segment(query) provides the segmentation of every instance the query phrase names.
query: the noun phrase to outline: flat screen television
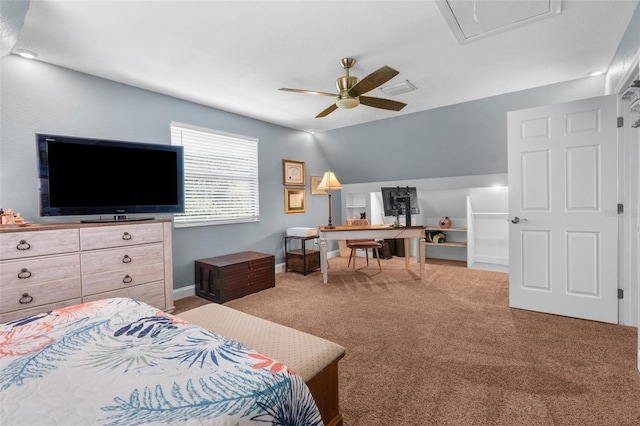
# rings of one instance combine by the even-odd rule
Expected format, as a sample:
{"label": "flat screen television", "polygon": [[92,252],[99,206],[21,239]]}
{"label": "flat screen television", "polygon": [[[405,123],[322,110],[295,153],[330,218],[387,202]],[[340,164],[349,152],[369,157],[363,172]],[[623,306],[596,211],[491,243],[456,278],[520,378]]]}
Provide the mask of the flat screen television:
{"label": "flat screen television", "polygon": [[44,134],[36,134],[38,161],[40,212],[41,216],[89,215],[109,215],[86,221],[139,220],[148,218],[131,218],[129,214],[179,213],[184,211],[184,198],[183,147],[179,146],[72,137]]}
{"label": "flat screen television", "polygon": [[408,196],[410,203],[410,214],[419,214],[419,207],[416,187],[382,187],[381,189],[382,195],[384,214],[386,216],[406,215],[405,209],[406,203],[406,199]]}

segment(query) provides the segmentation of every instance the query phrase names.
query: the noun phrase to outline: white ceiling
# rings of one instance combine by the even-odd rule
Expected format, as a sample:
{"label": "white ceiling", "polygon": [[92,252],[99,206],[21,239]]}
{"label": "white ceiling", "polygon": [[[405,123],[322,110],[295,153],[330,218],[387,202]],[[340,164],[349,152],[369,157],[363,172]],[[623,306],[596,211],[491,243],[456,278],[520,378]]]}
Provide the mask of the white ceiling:
{"label": "white ceiling", "polygon": [[[38,60],[303,131],[322,131],[379,120],[481,98],[586,77],[589,72],[607,69],[639,0],[561,1],[561,13],[527,23],[521,13],[552,8],[558,0],[460,1],[452,7],[474,32],[490,30],[516,20],[525,24],[460,44],[435,1],[175,1],[106,1],[32,0],[15,48],[37,52]],[[332,103],[329,97],[278,91],[280,86],[336,93],[335,79],[345,74],[338,61],[347,55],[358,60],[350,74],[362,78],[386,64],[401,73],[386,84],[408,80],[419,89],[390,98],[408,104],[400,113],[362,106],[349,110],[339,109],[321,120],[313,117]],[[377,88],[366,95],[389,98]]]}

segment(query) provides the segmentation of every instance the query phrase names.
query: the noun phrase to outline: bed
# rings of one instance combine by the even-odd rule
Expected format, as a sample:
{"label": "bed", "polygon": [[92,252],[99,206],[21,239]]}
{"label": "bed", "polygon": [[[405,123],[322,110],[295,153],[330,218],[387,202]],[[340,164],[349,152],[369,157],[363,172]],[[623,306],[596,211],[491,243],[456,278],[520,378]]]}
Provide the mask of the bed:
{"label": "bed", "polygon": [[294,370],[305,382],[315,400],[325,426],[342,426],[343,422],[339,401],[339,372],[338,363],[345,355],[345,348],[336,343],[317,336],[245,313],[221,304],[210,303],[203,306],[177,314],[179,318],[230,338],[256,350],[267,357],[278,360]]}
{"label": "bed", "polygon": [[0,325],[0,422],[3,426],[33,424],[93,424],[106,425],[175,424],[256,425],[262,424],[301,425],[322,425],[320,414],[311,394],[301,377],[286,366],[240,343],[131,299],[113,298],[73,306],[21,319]]}

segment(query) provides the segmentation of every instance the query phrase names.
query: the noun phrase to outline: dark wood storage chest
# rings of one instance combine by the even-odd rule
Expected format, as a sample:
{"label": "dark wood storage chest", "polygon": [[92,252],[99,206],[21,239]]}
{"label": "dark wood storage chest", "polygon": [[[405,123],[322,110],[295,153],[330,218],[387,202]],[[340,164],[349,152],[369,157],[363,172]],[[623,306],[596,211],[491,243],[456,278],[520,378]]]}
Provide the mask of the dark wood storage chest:
{"label": "dark wood storage chest", "polygon": [[195,266],[196,294],[199,296],[217,303],[221,303],[248,295],[275,286],[275,256],[268,254],[250,251],[197,260]]}

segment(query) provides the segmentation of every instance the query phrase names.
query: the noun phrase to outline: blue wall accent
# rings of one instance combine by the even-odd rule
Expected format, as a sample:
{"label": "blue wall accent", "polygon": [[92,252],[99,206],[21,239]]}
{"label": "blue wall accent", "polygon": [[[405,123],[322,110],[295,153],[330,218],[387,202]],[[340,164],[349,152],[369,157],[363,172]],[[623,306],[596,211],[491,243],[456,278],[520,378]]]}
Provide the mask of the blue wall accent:
{"label": "blue wall accent", "polygon": [[507,112],[532,107],[604,95],[604,76],[586,78],[449,106],[355,126],[338,129],[315,135],[343,184],[427,178],[481,175],[507,172]]}
{"label": "blue wall accent", "polygon": [[[40,62],[11,55],[2,58],[1,64],[0,191],[0,206],[19,212],[29,221],[42,222],[79,220],[77,217],[57,218],[39,218],[35,132],[163,144],[170,144],[170,122],[175,121],[237,134],[258,138],[260,201],[261,222],[256,223],[173,229],[174,268],[174,287],[178,288],[194,284],[194,260],[246,250],[274,253],[278,263],[284,260],[283,234],[288,227],[301,226],[314,227],[327,222],[327,200],[326,195],[310,195],[308,175],[321,175],[331,167],[312,135],[214,109]],[[306,162],[307,182],[306,213],[284,214],[284,188],[282,180],[282,158]],[[340,197],[335,197],[334,212],[340,213]]]}

